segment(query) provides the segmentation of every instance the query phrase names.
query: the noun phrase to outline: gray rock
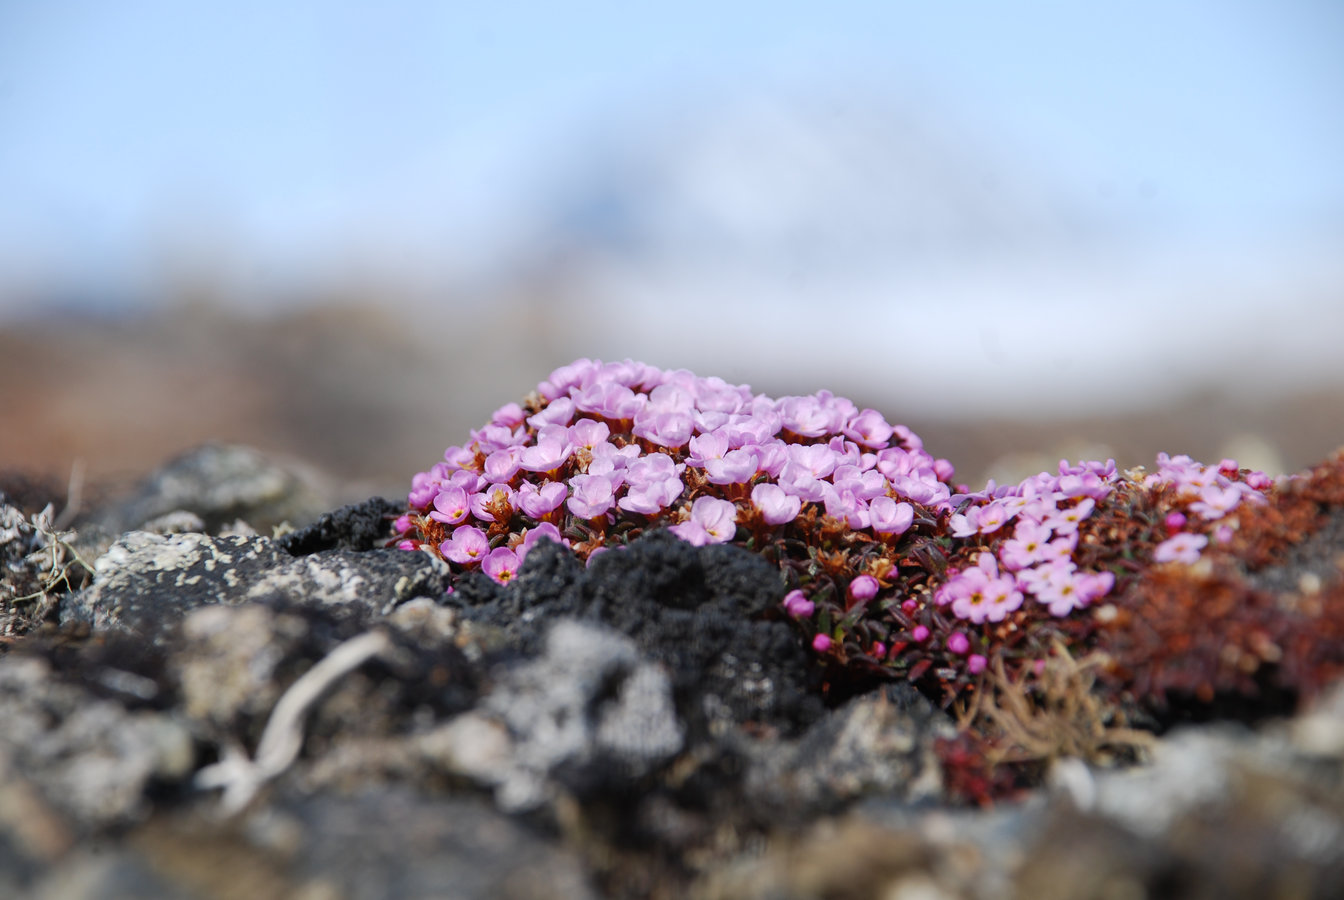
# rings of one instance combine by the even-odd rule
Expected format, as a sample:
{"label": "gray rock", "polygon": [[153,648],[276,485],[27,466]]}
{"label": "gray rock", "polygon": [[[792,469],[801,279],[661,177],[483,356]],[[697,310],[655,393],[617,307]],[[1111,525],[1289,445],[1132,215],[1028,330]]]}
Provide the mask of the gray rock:
{"label": "gray rock", "polygon": [[830,812],[861,797],[886,796],[905,803],[941,798],[941,773],[934,746],[937,738],[952,738],[956,732],[952,721],[909,685],[899,683],[856,698],[830,713],[796,741],[755,743],[748,752],[753,761],[746,778],[746,795],[775,821],[794,821]]}
{"label": "gray rock", "polygon": [[60,681],[45,659],[11,655],[0,660],[0,778],[0,785],[28,784],[37,790],[43,804],[56,811],[59,821],[79,832],[134,821],[149,810],[143,792],[152,778],[184,778],[195,761],[192,740],[186,728],[172,718],[146,710],[130,710],[115,700],[101,698],[80,686]]}
{"label": "gray rock", "polygon": [[589,792],[599,785],[632,784],[671,759],[684,746],[685,732],[674,705],[670,683],[663,668],[642,659],[631,640],[603,626],[562,620],[551,629],[541,658],[506,670],[478,708],[447,725],[429,745],[444,767],[494,787],[499,807],[514,811],[536,809],[561,789]]}
{"label": "gray rock", "polygon": [[393,550],[362,553],[337,550],[295,558],[282,551],[272,539],[246,536],[212,536],[194,533],[163,535],[132,531],[113,544],[97,562],[92,586],[61,603],[61,623],[87,622],[97,631],[118,628],[158,640],[189,610],[205,605],[253,602],[314,605],[344,608],[359,614],[383,613],[414,597],[441,597],[446,589],[449,572],[445,563],[426,554]]}
{"label": "gray rock", "polygon": [[321,476],[304,466],[277,461],[252,448],[232,445],[207,445],[188,452],[159,468],[140,484],[131,496],[99,510],[84,523],[113,535],[129,530],[142,529],[147,522],[181,510],[198,516],[211,534],[240,518],[264,533],[285,522],[304,526],[340,502],[333,485],[327,484]]}

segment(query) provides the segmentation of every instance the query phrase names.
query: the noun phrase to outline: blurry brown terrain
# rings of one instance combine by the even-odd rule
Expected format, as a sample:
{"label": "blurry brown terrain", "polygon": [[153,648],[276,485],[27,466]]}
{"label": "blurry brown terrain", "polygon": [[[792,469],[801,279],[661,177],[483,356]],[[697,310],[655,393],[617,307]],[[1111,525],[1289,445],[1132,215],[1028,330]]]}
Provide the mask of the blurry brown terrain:
{"label": "blurry brown terrain", "polygon": [[[385,310],[359,306],[327,306],[263,317],[228,314],[205,306],[140,317],[47,319],[0,326],[0,474],[12,479],[16,472],[63,487],[78,464],[89,484],[106,488],[127,484],[179,452],[206,442],[238,442],[309,465],[341,480],[350,496],[404,493],[413,473],[433,463],[449,443],[460,443],[501,404],[520,399],[552,369],[579,355],[545,325],[499,327],[521,308],[496,308],[501,322],[390,317]],[[1121,466],[1150,465],[1159,449],[1208,462],[1230,455],[1273,474],[1305,468],[1344,443],[1344,385],[1273,396],[1194,395],[1141,411],[1042,421],[904,415],[894,401],[849,390],[859,405],[871,405],[920,434],[930,452],[953,460],[960,478],[978,488],[988,476],[1013,480],[1067,458],[1115,458]],[[752,388],[775,396],[787,391],[752,378]],[[843,383],[813,386],[847,392]]]}

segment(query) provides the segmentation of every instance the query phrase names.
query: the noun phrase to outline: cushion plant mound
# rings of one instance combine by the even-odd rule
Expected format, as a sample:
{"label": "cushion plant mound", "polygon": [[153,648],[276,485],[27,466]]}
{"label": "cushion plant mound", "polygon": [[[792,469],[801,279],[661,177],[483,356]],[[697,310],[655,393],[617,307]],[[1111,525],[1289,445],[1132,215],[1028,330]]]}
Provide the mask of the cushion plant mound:
{"label": "cushion plant mound", "polygon": [[[1029,741],[1020,718],[1042,715],[1046,681],[1060,692],[1062,679],[1102,703],[1092,714],[1106,734],[1138,740],[1124,725],[1157,724],[1194,704],[1255,703],[1267,695],[1312,696],[1344,666],[1344,597],[1336,579],[1309,603],[1285,611],[1264,588],[1285,548],[1319,526],[1309,511],[1338,503],[1344,465],[1338,458],[1312,473],[1276,480],[1226,459],[1213,466],[1161,453],[1153,470],[1119,470],[1114,461],[1061,462],[1057,471],[975,490],[955,483],[953,465],[928,453],[916,433],[829,391],[775,399],[713,378],[636,363],[581,360],[553,371],[523,402],[503,405],[480,430],[413,479],[408,512],[397,520],[401,548],[425,550],[449,562],[456,578],[484,576],[508,586],[537,541],[559,542],[587,563],[659,528],[692,545],[730,544],[754,552],[779,570],[778,604],[763,615],[791,620],[822,673],[822,689],[843,696],[877,676],[910,680],[932,699],[971,711],[972,737],[1013,744],[1017,756],[1034,758],[1070,750],[1068,735]],[[1090,742],[1097,754],[1123,740]],[[1023,692],[1024,703],[1008,704],[1012,691]]]}

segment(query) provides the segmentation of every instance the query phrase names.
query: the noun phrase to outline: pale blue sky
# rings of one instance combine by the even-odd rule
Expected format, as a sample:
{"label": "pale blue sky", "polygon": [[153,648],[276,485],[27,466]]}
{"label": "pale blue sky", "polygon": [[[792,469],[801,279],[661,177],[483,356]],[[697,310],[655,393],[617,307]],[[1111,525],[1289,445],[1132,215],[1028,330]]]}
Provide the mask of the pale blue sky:
{"label": "pale blue sky", "polygon": [[191,227],[226,236],[282,274],[301,273],[363,241],[400,248],[411,265],[445,255],[463,263],[513,250],[518,237],[546,228],[550,211],[540,209],[571,161],[636,129],[657,130],[667,108],[671,130],[727,97],[856,96],[887,99],[1019,168],[1071,196],[1101,228],[1166,241],[1251,243],[1344,227],[1344,4],[1336,0],[1068,2],[687,2],[637,9],[629,3],[393,3],[129,0],[0,0],[0,292],[8,274],[116,286],[153,272]]}

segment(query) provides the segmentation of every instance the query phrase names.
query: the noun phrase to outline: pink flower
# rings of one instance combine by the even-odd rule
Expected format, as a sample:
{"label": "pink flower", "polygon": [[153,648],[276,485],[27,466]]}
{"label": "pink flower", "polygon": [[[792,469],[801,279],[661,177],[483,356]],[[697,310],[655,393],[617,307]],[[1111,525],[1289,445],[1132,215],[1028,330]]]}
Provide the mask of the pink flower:
{"label": "pink flower", "polygon": [[525,419],[525,413],[517,402],[511,402],[497,409],[491,416],[491,424],[502,425],[512,428],[522,424]]}
{"label": "pink flower", "polygon": [[620,508],[629,512],[645,515],[655,515],[672,504],[680,495],[684,488],[683,483],[675,477],[657,481],[653,481],[643,484],[632,484],[626,494],[617,501]]}
{"label": "pink flower", "polygon": [[611,479],[600,475],[587,474],[574,476],[570,481],[571,495],[567,501],[568,510],[578,518],[592,520],[604,515],[615,505],[614,491]]}
{"label": "pink flower", "polygon": [[828,446],[824,444],[789,444],[786,449],[790,461],[804,468],[812,477],[820,479],[829,476],[835,469],[839,461],[834,451]]}
{"label": "pink flower", "polygon": [[429,513],[429,517],[442,523],[455,525],[461,523],[471,512],[470,501],[466,491],[459,487],[446,487],[437,494],[434,499],[434,510]]}
{"label": "pink flower", "polygon": [[779,441],[772,440],[764,444],[754,443],[744,444],[742,449],[750,449],[758,455],[758,469],[773,478],[777,478],[788,461],[787,446]]}
{"label": "pink flower", "polygon": [[461,565],[472,565],[482,560],[489,551],[489,544],[484,532],[472,526],[464,525],[456,528],[447,540],[440,544],[440,551],[445,558]]}
{"label": "pink flower", "polygon": [[789,495],[778,485],[766,483],[754,485],[751,495],[752,504],[761,514],[763,521],[771,525],[782,525],[795,519],[801,510],[801,502],[798,497]]}
{"label": "pink flower", "polygon": [[987,668],[987,658],[980,654],[971,654],[967,660],[967,671],[973,675],[979,674]]}
{"label": "pink flower", "polygon": [[947,650],[952,653],[958,655],[964,655],[970,650],[970,642],[967,636],[961,632],[954,632],[947,638],[946,645]]}
{"label": "pink flower", "polygon": [[484,492],[470,495],[468,499],[472,514],[482,521],[496,521],[496,511],[503,514],[505,521],[512,513],[512,502],[516,492],[506,484],[498,483],[488,486]]}
{"label": "pink flower", "polygon": [[911,637],[914,642],[921,643],[928,639],[930,635],[930,631],[925,625],[916,625],[911,631]]}
{"label": "pink flower", "polygon": [[815,604],[805,596],[802,590],[796,589],[787,594],[783,600],[784,609],[791,617],[800,619],[810,617],[815,612]]}
{"label": "pink flower", "polygon": [[576,412],[575,406],[572,400],[566,396],[552,401],[542,410],[527,419],[528,424],[537,430],[550,424],[567,426],[572,420]]}
{"label": "pink flower", "polygon": [[712,459],[720,459],[729,450],[729,441],[726,433],[721,431],[712,431],[690,438],[689,443],[689,453],[686,460],[687,464],[699,468],[704,468],[707,462]]}
{"label": "pink flower", "polygon": [[887,493],[888,483],[883,475],[874,469],[864,470],[855,465],[843,465],[836,468],[830,478],[838,491],[848,490],[865,502],[872,500]]}
{"label": "pink flower", "polygon": [[825,497],[827,487],[826,483],[813,476],[807,468],[797,463],[790,461],[783,466],[778,477],[778,484],[787,493],[808,502],[821,502]]}
{"label": "pink flower", "polygon": [[878,594],[880,585],[877,579],[870,575],[863,574],[856,577],[848,584],[847,593],[852,606],[866,603]]}
{"label": "pink flower", "polygon": [[1066,535],[1075,533],[1080,523],[1090,515],[1095,506],[1095,501],[1090,497],[1086,497],[1073,506],[1058,509],[1043,520],[1043,524],[1052,529],[1056,535]]}
{"label": "pink flower", "polygon": [[875,449],[884,449],[891,438],[894,430],[879,413],[871,409],[865,409],[857,415],[849,419],[843,428],[843,433],[858,444]]}
{"label": "pink flower", "polygon": [[844,522],[852,529],[861,529],[869,527],[870,519],[867,509],[867,505],[848,490],[837,490],[823,482],[824,493],[823,500],[827,515]]}
{"label": "pink flower", "polygon": [[1259,471],[1254,471],[1247,474],[1244,479],[1244,483],[1249,487],[1257,491],[1266,489],[1272,486],[1273,480],[1266,473]]}
{"label": "pink flower", "polygon": [[869,506],[870,525],[873,531],[880,535],[898,536],[908,530],[913,522],[914,510],[911,504],[897,501],[887,496],[881,496],[872,500]]}
{"label": "pink flower", "polygon": [[525,559],[530,550],[541,540],[548,540],[565,547],[570,547],[570,542],[563,537],[556,526],[550,523],[543,523],[526,530],[521,541],[516,550],[517,557],[520,562]]}
{"label": "pink flower", "polygon": [[633,420],[647,402],[647,395],[637,394],[625,385],[614,383],[593,383],[573,396],[575,406],[578,410],[610,420]]}
{"label": "pink flower", "polygon": [[1231,541],[1234,534],[1233,528],[1226,524],[1221,524],[1215,531],[1214,535],[1216,541],[1220,544],[1225,544]]}
{"label": "pink flower", "polygon": [[983,534],[993,533],[1003,526],[1013,515],[1004,504],[994,502],[980,509],[977,524],[979,532]]}
{"label": "pink flower", "polygon": [[832,647],[832,641],[830,637],[824,634],[817,634],[814,638],[812,644],[813,649],[819,653],[825,653]]}
{"label": "pink flower", "polygon": [[968,538],[979,533],[979,519],[981,508],[977,507],[969,507],[965,513],[952,515],[949,520],[952,536],[956,538]]}
{"label": "pink flower", "polygon": [[756,452],[742,449],[728,451],[721,458],[706,460],[705,469],[710,483],[722,485],[747,483],[758,472],[759,460]]}
{"label": "pink flower", "polygon": [[636,419],[632,432],[656,445],[674,448],[684,447],[691,437],[694,429],[694,419],[690,414],[683,412],[650,412],[646,409]]}
{"label": "pink flower", "polygon": [[818,395],[799,397],[785,397],[780,400],[777,407],[783,428],[799,436],[815,438],[838,431],[845,415],[826,401],[830,399],[828,392],[819,392]]}
{"label": "pink flower", "polygon": [[[1047,604],[1052,616],[1061,617],[1069,615],[1074,609],[1086,607],[1092,599],[1109,589],[1109,583],[1102,590],[1102,583],[1093,576],[1063,567],[1048,567],[1035,589],[1035,595],[1040,602]],[[1113,575],[1107,574],[1113,584]]]}
{"label": "pink flower", "polygon": [[1237,506],[1241,499],[1242,493],[1235,485],[1224,488],[1215,485],[1208,485],[1200,490],[1200,500],[1190,504],[1190,509],[1198,513],[1206,520],[1215,520],[1221,518]]}
{"label": "pink flower", "polygon": [[1158,545],[1154,551],[1153,558],[1157,563],[1178,562],[1189,565],[1198,561],[1201,550],[1209,543],[1206,536],[1183,532],[1172,537]]}
{"label": "pink flower", "polygon": [[526,515],[535,519],[541,519],[558,507],[568,496],[568,488],[563,482],[547,481],[539,486],[530,482],[522,482],[516,494],[514,500],[520,510]]}
{"label": "pink flower", "polygon": [[494,451],[486,457],[483,467],[483,474],[488,482],[509,482],[519,470],[519,461],[523,450],[515,445]]}
{"label": "pink flower", "polygon": [[554,370],[547,379],[538,385],[538,392],[549,401],[554,401],[568,392],[570,388],[588,383],[601,366],[601,362],[584,358]]}
{"label": "pink flower", "polygon": [[596,446],[605,442],[610,434],[610,428],[606,423],[598,420],[583,418],[569,427],[567,433],[568,441],[576,447],[591,450]]}
{"label": "pink flower", "polygon": [[1050,530],[1032,520],[1020,520],[1016,527],[1013,538],[1004,542],[999,551],[1000,559],[1008,570],[1015,571],[1029,567],[1042,560],[1045,546],[1050,537]]}
{"label": "pink flower", "polygon": [[694,546],[704,546],[710,543],[709,535],[702,525],[698,522],[689,519],[683,522],[670,526],[668,530],[682,540]]}
{"label": "pink flower", "polygon": [[573,450],[568,437],[568,430],[564,425],[545,425],[537,434],[536,445],[523,449],[519,462],[520,468],[530,472],[555,472],[569,457]]}
{"label": "pink flower", "polygon": [[732,540],[736,533],[736,521],[737,511],[734,503],[708,496],[701,496],[692,503],[690,521],[695,522],[703,528],[710,543],[723,543]]}
{"label": "pink flower", "polygon": [[493,580],[500,584],[506,584],[516,576],[520,561],[514,552],[504,547],[499,547],[490,552],[482,562],[482,571]]}
{"label": "pink flower", "polygon": [[409,515],[403,515],[396,518],[393,524],[394,530],[399,534],[404,534],[410,531],[413,526]]}
{"label": "pink flower", "polygon": [[984,590],[984,620],[992,622],[1001,622],[1009,613],[1018,609],[1023,601],[1023,594],[1016,589],[1015,580],[1010,576],[1000,576],[989,581]]}
{"label": "pink flower", "polygon": [[1172,512],[1165,517],[1164,522],[1164,526],[1170,536],[1182,530],[1187,523],[1187,519],[1185,515],[1179,512]]}

